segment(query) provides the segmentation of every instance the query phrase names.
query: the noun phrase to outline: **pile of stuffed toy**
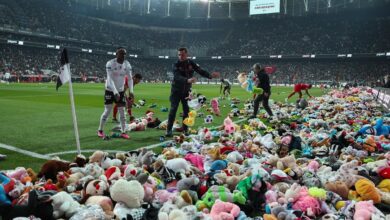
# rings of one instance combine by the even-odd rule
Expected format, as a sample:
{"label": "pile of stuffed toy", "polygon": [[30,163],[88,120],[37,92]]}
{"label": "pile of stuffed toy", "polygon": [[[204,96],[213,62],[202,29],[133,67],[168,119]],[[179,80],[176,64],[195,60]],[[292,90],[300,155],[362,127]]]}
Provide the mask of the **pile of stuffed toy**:
{"label": "pile of stuffed toy", "polygon": [[[79,154],[72,163],[58,160],[50,160],[43,164],[39,173],[29,168],[20,167],[0,174],[0,212],[3,219],[80,219],[104,219],[187,220],[198,219],[225,220],[263,219],[267,220],[320,219],[387,219],[386,214],[390,212],[390,159],[389,118],[375,101],[369,89],[352,89],[347,91],[332,91],[328,94],[309,101],[307,107],[302,109],[283,103],[276,103],[271,106],[276,116],[272,120],[256,118],[239,125],[234,123],[233,117],[239,117],[240,111],[236,111],[226,118],[223,125],[216,129],[200,128],[195,135],[189,137],[177,136],[158,154],[144,148],[135,151],[123,152],[112,155],[102,151],[96,151],[88,159]],[[196,116],[195,112],[186,120],[190,125]]]}

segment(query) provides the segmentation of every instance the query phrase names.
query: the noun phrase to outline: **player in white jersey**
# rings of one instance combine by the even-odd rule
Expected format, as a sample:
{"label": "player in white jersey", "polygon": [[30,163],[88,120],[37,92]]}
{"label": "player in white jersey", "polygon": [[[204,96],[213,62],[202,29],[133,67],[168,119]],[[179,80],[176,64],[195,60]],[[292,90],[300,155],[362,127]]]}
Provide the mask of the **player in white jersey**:
{"label": "player in white jersey", "polygon": [[107,62],[106,66],[107,76],[105,87],[105,100],[104,104],[105,108],[103,113],[101,116],[99,128],[97,133],[99,137],[104,138],[105,136],[103,128],[110,114],[113,107],[114,102],[117,104],[120,117],[121,130],[122,132],[121,137],[129,140],[129,136],[125,132],[126,121],[125,114],[125,104],[126,106],[125,97],[125,83],[124,79],[127,74],[129,93],[129,97],[132,98],[133,96],[133,87],[132,68],[129,62],[125,60],[126,50],[123,48],[118,48],[116,52],[116,58],[113,59]]}
{"label": "player in white jersey", "polygon": [[8,72],[6,72],[4,77],[6,82],[8,83],[6,84],[9,84],[11,76],[12,75]]}

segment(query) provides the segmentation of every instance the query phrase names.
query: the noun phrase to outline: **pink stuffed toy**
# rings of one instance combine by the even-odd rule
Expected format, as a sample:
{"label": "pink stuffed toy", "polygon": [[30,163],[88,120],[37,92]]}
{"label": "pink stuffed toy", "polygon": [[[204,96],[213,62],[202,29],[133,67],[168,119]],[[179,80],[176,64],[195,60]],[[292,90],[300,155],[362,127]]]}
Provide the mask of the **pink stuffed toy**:
{"label": "pink stuffed toy", "polygon": [[145,192],[144,201],[147,202],[152,202],[153,198],[153,195],[157,185],[157,183],[153,176],[149,176],[147,182],[143,184],[144,192]]}
{"label": "pink stuffed toy", "polygon": [[289,146],[291,142],[292,138],[291,135],[286,135],[288,136],[284,136],[281,140],[282,145],[284,145]]}
{"label": "pink stuffed toy", "polygon": [[219,99],[215,98],[211,100],[211,104],[213,111],[216,116],[220,116],[220,112],[218,100]]}
{"label": "pink stuffed toy", "polygon": [[234,220],[240,213],[240,208],[236,205],[232,203],[228,202],[222,202],[222,201],[218,199],[214,204],[210,212],[210,216],[212,219],[213,220]]}
{"label": "pink stuffed toy", "polygon": [[154,193],[153,197],[154,196],[153,200],[153,204],[158,204],[162,205],[168,201],[173,201],[178,194],[178,192],[177,191],[171,192],[167,190],[158,190]]}
{"label": "pink stuffed toy", "polygon": [[295,210],[299,210],[306,213],[308,216],[313,217],[318,216],[322,211],[320,202],[315,198],[308,195],[308,191],[306,187],[302,187],[300,192],[299,195],[300,195],[298,199],[295,202],[292,207]]}
{"label": "pink stuffed toy", "polygon": [[361,201],[356,203],[355,206],[354,220],[370,220],[373,212],[375,211],[375,208],[372,200],[368,201]]}
{"label": "pink stuffed toy", "polygon": [[312,160],[312,162],[311,160],[307,166],[308,170],[312,171],[313,172],[317,172],[317,170],[318,170],[320,166],[318,162],[316,160]]}
{"label": "pink stuffed toy", "polygon": [[229,118],[231,117],[227,117],[226,119],[225,117],[224,124],[224,130],[226,134],[233,134],[235,131],[235,126],[231,119]]}
{"label": "pink stuffed toy", "polygon": [[190,153],[188,154],[183,158],[188,161],[196,167],[202,172],[204,172],[204,156],[203,156],[199,154],[192,154]]}

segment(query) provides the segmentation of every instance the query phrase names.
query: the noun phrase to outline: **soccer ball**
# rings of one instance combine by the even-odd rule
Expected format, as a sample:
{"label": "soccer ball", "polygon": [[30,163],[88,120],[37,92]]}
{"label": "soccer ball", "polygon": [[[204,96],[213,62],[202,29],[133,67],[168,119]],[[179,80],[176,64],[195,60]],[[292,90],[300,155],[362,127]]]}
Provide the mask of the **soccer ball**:
{"label": "soccer ball", "polygon": [[207,115],[205,119],[204,120],[205,123],[208,124],[212,123],[213,121],[213,116],[211,115]]}

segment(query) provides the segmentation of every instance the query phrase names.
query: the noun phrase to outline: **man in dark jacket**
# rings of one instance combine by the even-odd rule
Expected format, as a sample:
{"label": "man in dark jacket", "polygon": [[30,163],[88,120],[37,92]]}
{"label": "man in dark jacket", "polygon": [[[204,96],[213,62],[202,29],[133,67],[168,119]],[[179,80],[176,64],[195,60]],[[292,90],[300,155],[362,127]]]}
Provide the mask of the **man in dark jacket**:
{"label": "man in dark jacket", "polygon": [[256,118],[259,107],[261,101],[264,108],[267,112],[270,117],[273,116],[272,110],[270,108],[268,103],[270,95],[271,95],[271,89],[269,77],[264,68],[261,68],[260,64],[257,63],[253,65],[253,70],[257,77],[258,82],[257,83],[257,87],[263,89],[263,93],[257,95],[254,101],[254,108],[253,115],[249,118]]}
{"label": "man in dark jacket", "polygon": [[[189,109],[187,97],[188,97],[192,84],[196,82],[196,78],[194,76],[194,71],[195,71],[202,76],[210,79],[219,77],[220,74],[218,72],[214,72],[211,74],[206,71],[201,69],[198,64],[189,59],[188,58],[188,53],[186,48],[178,48],[178,56],[179,60],[173,65],[173,75],[174,75],[172,83],[171,88],[170,100],[171,106],[169,114],[166,135],[168,137],[172,137],[172,129],[178,107],[180,102],[182,102],[183,110],[183,120],[188,117]],[[188,135],[188,127],[183,124],[183,131]]]}

